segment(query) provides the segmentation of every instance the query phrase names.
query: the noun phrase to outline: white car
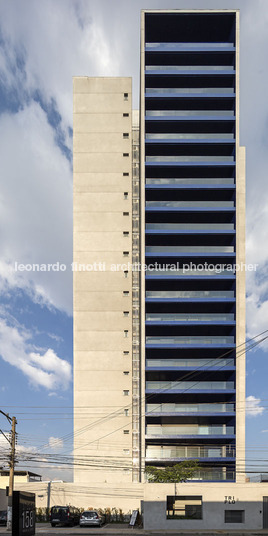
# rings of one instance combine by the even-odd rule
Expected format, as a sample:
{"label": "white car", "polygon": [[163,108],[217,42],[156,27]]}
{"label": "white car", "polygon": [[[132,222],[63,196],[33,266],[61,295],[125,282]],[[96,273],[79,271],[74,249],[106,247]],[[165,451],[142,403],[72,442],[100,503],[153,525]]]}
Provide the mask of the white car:
{"label": "white car", "polygon": [[104,520],[102,516],[97,513],[99,512],[88,510],[90,511],[85,511],[81,514],[80,519],[80,526],[98,526],[100,527],[104,522]]}

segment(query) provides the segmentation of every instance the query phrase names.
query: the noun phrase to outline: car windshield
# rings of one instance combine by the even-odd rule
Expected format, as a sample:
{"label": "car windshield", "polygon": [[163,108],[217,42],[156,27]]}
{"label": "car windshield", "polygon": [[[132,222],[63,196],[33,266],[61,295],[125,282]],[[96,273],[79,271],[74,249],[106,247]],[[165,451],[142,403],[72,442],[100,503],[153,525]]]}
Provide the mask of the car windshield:
{"label": "car windshield", "polygon": [[53,507],[52,509],[52,513],[58,513],[62,512],[62,511],[66,513],[68,509],[67,507]]}
{"label": "car windshield", "polygon": [[84,511],[82,515],[85,517],[90,518],[97,518],[98,516],[97,512],[91,511],[86,511],[85,513]]}

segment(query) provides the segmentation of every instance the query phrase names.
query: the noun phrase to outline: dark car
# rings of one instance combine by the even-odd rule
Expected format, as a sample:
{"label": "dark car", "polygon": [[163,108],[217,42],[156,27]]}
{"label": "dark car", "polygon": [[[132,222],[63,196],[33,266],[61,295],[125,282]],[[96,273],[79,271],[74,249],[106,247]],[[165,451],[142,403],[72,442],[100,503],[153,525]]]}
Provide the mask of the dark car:
{"label": "dark car", "polygon": [[0,524],[3,525],[7,525],[7,511],[0,511]]}
{"label": "dark car", "polygon": [[72,506],[55,506],[51,508],[51,512],[50,517],[51,526],[54,527],[58,524],[71,526],[80,524],[79,523],[80,517],[80,513],[78,509]]}
{"label": "dark car", "polygon": [[81,514],[80,519],[80,526],[98,526],[100,527],[104,522],[104,518],[96,511],[88,510],[90,511],[85,511]]}

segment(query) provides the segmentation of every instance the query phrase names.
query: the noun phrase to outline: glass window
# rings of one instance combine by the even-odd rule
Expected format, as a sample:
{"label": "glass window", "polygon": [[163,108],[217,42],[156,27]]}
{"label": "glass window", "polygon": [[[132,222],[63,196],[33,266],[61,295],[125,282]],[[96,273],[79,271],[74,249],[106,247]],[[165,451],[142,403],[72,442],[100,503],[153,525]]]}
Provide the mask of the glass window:
{"label": "glass window", "polygon": [[202,496],[167,496],[166,511],[166,519],[202,519]]}
{"label": "glass window", "polygon": [[245,511],[243,510],[225,510],[225,523],[244,523],[244,517]]}

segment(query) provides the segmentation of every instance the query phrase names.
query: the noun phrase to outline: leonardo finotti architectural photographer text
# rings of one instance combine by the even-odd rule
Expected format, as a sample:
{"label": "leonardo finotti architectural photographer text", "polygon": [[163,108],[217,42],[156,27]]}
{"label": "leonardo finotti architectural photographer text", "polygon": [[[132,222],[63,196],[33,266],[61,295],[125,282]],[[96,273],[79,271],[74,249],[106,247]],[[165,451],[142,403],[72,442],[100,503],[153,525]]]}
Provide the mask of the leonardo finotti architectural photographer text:
{"label": "leonardo finotti architectural photographer text", "polygon": [[69,265],[58,261],[54,263],[44,263],[40,264],[36,263],[24,263],[14,262],[14,272],[63,272],[70,270],[73,272],[104,272],[108,271],[117,272],[124,271],[159,272],[163,273],[168,272],[180,273],[185,274],[193,272],[204,273],[213,273],[218,274],[222,273],[251,272],[257,270],[258,264],[247,264],[243,263],[231,264],[215,264],[206,262],[196,264],[191,262],[189,263],[172,263],[160,264],[156,262],[148,264],[136,263],[126,263],[110,264],[103,262],[97,262],[84,264],[76,263],[72,263]]}

